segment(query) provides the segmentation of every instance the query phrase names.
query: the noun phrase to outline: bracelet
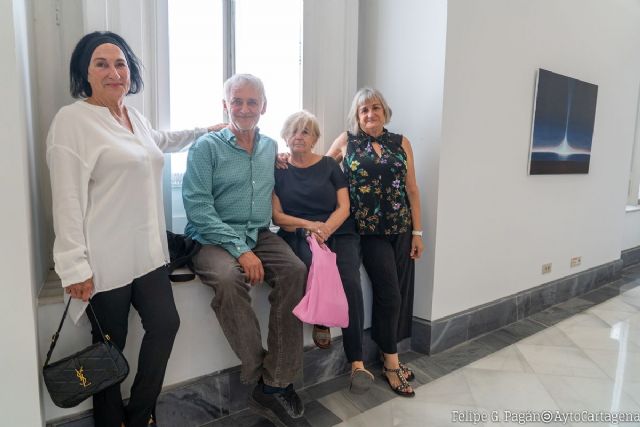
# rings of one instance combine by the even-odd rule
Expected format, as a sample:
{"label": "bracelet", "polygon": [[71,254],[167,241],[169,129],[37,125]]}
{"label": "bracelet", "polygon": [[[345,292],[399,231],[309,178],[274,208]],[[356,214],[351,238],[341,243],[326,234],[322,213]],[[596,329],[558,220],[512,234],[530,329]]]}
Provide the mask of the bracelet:
{"label": "bracelet", "polygon": [[418,236],[422,237],[423,235],[423,230],[412,230],[411,234],[414,236]]}

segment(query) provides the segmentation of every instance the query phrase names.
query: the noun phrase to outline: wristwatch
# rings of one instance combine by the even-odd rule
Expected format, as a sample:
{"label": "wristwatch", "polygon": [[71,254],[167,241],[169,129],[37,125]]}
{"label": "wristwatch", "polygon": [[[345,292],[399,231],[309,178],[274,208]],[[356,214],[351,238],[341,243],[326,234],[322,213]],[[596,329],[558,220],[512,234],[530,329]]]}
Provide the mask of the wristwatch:
{"label": "wristwatch", "polygon": [[422,237],[423,235],[423,231],[421,230],[412,230],[411,234],[414,236],[418,236]]}

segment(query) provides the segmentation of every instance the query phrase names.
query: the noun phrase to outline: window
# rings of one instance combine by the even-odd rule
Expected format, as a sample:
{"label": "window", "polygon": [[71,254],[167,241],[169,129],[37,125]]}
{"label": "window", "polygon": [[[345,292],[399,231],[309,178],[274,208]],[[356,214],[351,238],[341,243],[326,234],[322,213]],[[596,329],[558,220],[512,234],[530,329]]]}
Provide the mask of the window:
{"label": "window", "polygon": [[[198,126],[206,126],[225,121],[222,104],[224,80],[235,73],[251,73],[261,78],[264,84],[267,98],[267,110],[259,122],[260,131],[278,141],[283,152],[285,147],[279,136],[281,126],[287,116],[302,108],[302,0],[281,0],[274,2],[259,0],[168,0],[170,123],[170,129],[183,129]],[[171,201],[165,201],[165,209],[170,213],[171,223],[166,226],[177,232],[182,232],[186,223],[186,216],[182,202],[181,187],[186,165],[186,153],[172,154],[170,162],[171,184]]]}

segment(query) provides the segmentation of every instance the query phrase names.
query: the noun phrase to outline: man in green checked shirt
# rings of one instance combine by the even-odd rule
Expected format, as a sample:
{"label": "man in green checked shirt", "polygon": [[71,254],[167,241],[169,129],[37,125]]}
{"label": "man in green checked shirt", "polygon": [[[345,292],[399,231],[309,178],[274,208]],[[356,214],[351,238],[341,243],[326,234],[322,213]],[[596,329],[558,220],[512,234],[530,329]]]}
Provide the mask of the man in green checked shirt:
{"label": "man in green checked shirt", "polygon": [[[183,181],[183,198],[188,220],[185,234],[204,245],[194,259],[194,267],[202,282],[215,290],[211,305],[232,348],[242,362],[241,379],[246,383],[257,383],[249,398],[250,407],[277,425],[308,425],[303,417],[304,407],[292,384],[302,369],[302,324],[291,312],[303,295],[307,268],[293,253],[285,242],[269,230],[272,209],[271,200],[274,183],[274,165],[278,144],[272,139],[260,134],[257,125],[261,116],[266,110],[266,98],[261,80],[249,74],[237,74],[225,81],[223,105],[228,114],[230,122],[226,128],[200,137],[189,150],[187,168]],[[264,281],[271,285],[268,351],[263,349],[258,321],[251,305],[250,288]]]}

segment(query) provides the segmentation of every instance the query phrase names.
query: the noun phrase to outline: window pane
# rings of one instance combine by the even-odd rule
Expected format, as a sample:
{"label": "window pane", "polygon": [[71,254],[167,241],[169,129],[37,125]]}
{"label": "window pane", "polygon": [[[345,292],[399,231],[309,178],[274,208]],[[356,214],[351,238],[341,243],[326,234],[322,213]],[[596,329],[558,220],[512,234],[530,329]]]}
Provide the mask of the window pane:
{"label": "window pane", "polygon": [[262,133],[279,141],[280,151],[286,151],[286,147],[279,135],[284,120],[287,116],[301,108],[302,60],[302,0],[280,0],[276,1],[254,0],[235,0],[236,32],[236,73],[250,73],[260,77],[264,84],[267,98],[267,110],[260,120],[259,126]]}
{"label": "window pane", "polygon": [[[198,126],[205,127],[223,121],[222,100],[223,96],[222,85],[223,81],[222,0],[168,0],[170,65],[170,127],[175,130],[192,128]],[[186,168],[187,152],[171,155],[172,187],[172,220],[171,229],[177,232],[182,232],[186,223],[186,218],[181,193],[182,178]]]}

